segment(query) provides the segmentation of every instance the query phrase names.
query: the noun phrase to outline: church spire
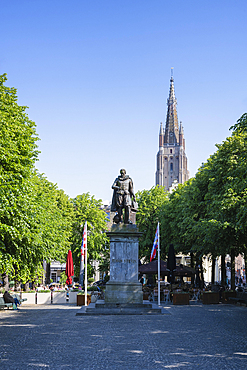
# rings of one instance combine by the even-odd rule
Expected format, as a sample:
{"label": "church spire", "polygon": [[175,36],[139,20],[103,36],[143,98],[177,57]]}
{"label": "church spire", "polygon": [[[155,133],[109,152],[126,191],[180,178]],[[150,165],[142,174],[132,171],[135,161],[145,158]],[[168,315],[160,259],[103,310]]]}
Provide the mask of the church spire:
{"label": "church spire", "polygon": [[167,144],[178,144],[179,142],[179,129],[177,111],[177,101],[175,96],[174,81],[173,75],[171,75],[169,97],[167,101],[168,108],[167,109],[167,116],[166,121],[165,134],[164,143]]}
{"label": "church spire", "polygon": [[164,132],[162,122],[160,124],[159,142],[159,147],[163,147],[164,143]]}
{"label": "church spire", "polygon": [[178,123],[177,108],[177,101],[175,95],[173,74],[171,72],[169,96],[167,102],[168,107],[167,110],[166,124],[164,130],[162,123],[160,124],[159,139],[159,149],[157,155],[156,185],[164,186],[168,192],[175,188],[174,184],[180,183],[182,184],[189,179],[189,172],[187,166],[187,157],[185,151],[185,144],[184,131],[182,122]]}
{"label": "church spire", "polygon": [[182,121],[180,121],[179,136],[179,145],[183,147],[184,151],[185,149],[185,143],[184,134],[184,130],[182,125]]}

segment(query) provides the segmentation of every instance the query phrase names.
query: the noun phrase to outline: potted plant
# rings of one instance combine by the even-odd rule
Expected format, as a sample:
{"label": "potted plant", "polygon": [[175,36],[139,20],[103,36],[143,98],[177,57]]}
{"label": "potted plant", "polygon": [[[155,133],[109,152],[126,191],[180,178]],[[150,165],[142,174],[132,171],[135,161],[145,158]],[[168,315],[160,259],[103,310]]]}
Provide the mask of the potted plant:
{"label": "potted plant", "polygon": [[208,291],[204,291],[202,295],[202,300],[203,304],[218,304],[219,302],[219,292]]}
{"label": "potted plant", "polygon": [[190,296],[189,293],[183,292],[174,292],[173,295],[173,305],[189,305],[189,300]]}
{"label": "potted plant", "polygon": [[229,291],[223,291],[222,294],[222,302],[225,303],[229,303],[229,299],[230,297],[235,298],[236,298],[236,291],[231,290]]}

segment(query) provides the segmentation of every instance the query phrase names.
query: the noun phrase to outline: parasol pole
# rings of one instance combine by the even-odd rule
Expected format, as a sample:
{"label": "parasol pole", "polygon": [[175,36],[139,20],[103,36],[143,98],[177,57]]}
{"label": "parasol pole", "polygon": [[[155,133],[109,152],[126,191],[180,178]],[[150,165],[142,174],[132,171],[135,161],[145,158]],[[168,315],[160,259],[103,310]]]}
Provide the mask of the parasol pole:
{"label": "parasol pole", "polygon": [[160,242],[159,227],[159,221],[158,223],[158,305],[160,305]]}
{"label": "parasol pole", "polygon": [[87,222],[86,220],[84,229],[85,237],[85,247],[84,251],[85,255],[85,306],[87,306]]}

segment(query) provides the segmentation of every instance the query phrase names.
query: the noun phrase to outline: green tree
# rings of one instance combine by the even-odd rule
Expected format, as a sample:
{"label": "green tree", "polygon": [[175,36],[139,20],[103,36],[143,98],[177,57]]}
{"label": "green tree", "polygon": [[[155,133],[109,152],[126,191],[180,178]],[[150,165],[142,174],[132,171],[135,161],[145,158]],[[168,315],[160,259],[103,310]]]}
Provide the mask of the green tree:
{"label": "green tree", "polygon": [[4,84],[7,79],[6,74],[0,76],[0,164],[1,162],[0,170],[1,182],[5,185],[9,182],[16,180],[20,181],[23,177],[27,178],[33,170],[34,164],[37,159],[38,154],[36,141],[38,140],[35,123],[31,121],[25,111],[27,107],[17,105],[17,89],[6,87]]}
{"label": "green tree", "polygon": [[99,270],[103,275],[103,276],[105,275],[104,281],[108,281],[110,269],[110,252],[109,243],[106,243],[106,244],[104,251],[103,249],[100,257]]}
{"label": "green tree", "polygon": [[[19,244],[23,237],[21,231],[25,224],[25,216],[22,209],[20,209],[20,203],[25,202],[26,188],[27,181],[34,171],[34,164],[37,158],[38,154],[36,141],[38,140],[34,122],[30,120],[25,112],[26,108],[17,104],[17,98],[16,89],[4,86],[7,79],[6,74],[0,76],[0,195],[1,199],[0,204],[0,272],[5,275],[14,271],[14,266],[19,262],[15,259],[18,252]],[[14,254],[13,250],[18,250]]]}
{"label": "green tree", "polygon": [[160,210],[163,205],[168,202],[168,197],[167,193],[164,188],[157,185],[149,190],[137,191],[136,197],[138,204],[138,209],[136,221],[139,231],[143,233],[142,237],[140,238],[139,249],[139,259],[143,258],[147,261],[149,260],[157,226],[157,224],[160,220]]}
{"label": "green tree", "polygon": [[[75,275],[78,276],[80,267],[80,252],[85,221],[87,221],[88,237],[87,239],[88,243],[87,245],[88,249],[88,260],[91,261],[96,260],[100,260],[103,252],[108,241],[105,231],[107,228],[106,214],[102,208],[102,201],[96,199],[88,193],[84,193],[86,194],[79,195],[72,200],[74,208],[75,216],[74,215],[73,230],[72,237],[71,238],[73,258],[75,267]],[[93,273],[93,269],[89,262],[88,267],[88,276],[91,276]]]}
{"label": "green tree", "polygon": [[230,130],[233,130],[234,134],[237,133],[235,134],[243,133],[247,133],[247,113],[245,113],[238,119],[236,124],[230,127]]}
{"label": "green tree", "polygon": [[[15,279],[22,282],[26,282],[42,274],[42,265],[44,258],[46,261],[55,260],[64,261],[70,244],[69,239],[71,235],[73,216],[73,206],[69,199],[62,190],[58,190],[56,186],[47,180],[45,177],[38,174],[33,174],[29,179],[25,181],[25,186],[23,186],[21,196],[19,188],[19,197],[13,198],[13,202],[8,206],[12,213],[11,224],[12,236],[11,240],[8,233],[2,234],[2,244],[8,256],[8,261],[12,261],[11,274]],[[5,267],[0,265],[4,272]]]}

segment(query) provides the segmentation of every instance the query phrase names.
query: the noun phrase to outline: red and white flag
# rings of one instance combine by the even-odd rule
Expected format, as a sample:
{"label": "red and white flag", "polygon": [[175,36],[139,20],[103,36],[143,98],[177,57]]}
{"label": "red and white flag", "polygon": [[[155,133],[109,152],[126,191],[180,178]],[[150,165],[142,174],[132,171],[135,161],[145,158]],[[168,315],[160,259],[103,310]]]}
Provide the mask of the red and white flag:
{"label": "red and white flag", "polygon": [[87,245],[87,222],[86,220],[84,227],[82,242],[81,246],[81,250],[80,267],[80,275],[79,282],[81,286],[83,285],[84,273],[84,263],[86,251]]}
{"label": "red and white flag", "polygon": [[85,255],[85,251],[87,243],[87,221],[86,221],[84,226],[83,237],[81,247],[81,260],[83,259]]}

